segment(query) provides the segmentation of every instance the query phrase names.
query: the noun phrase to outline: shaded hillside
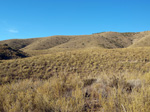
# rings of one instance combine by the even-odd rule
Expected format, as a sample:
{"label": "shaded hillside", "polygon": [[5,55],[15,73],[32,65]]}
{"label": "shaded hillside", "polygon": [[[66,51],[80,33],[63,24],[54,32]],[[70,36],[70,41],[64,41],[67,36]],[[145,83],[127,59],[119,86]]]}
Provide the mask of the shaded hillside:
{"label": "shaded hillside", "polygon": [[29,56],[27,54],[19,50],[16,50],[12,48],[5,44],[6,45],[0,45],[0,60],[5,60],[12,59],[23,58]]}

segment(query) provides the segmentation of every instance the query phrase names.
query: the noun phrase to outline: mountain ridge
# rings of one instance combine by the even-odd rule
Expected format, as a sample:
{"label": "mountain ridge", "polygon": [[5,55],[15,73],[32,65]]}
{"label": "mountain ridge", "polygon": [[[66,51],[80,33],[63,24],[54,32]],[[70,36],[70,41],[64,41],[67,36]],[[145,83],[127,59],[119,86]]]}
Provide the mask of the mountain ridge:
{"label": "mountain ridge", "polygon": [[[57,50],[65,49],[64,50],[74,49],[85,48],[96,47],[106,49],[122,48],[135,47],[146,47],[150,46],[150,44],[147,42],[150,41],[150,31],[145,31],[143,32],[126,32],[122,33],[116,32],[106,32],[96,33],[89,35],[84,35],[66,36],[60,35],[45,37],[38,38],[22,39],[16,39],[0,41],[0,44],[7,44],[11,47],[15,49],[20,49],[27,52],[29,51],[46,50],[50,51],[58,49]],[[148,44],[145,44],[146,43]]]}

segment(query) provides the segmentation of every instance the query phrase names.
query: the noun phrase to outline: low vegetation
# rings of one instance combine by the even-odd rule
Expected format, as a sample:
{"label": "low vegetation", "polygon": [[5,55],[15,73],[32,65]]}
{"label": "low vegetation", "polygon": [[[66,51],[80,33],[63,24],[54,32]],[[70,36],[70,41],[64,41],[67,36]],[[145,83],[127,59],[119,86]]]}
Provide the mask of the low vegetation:
{"label": "low vegetation", "polygon": [[[21,80],[14,83],[4,85],[0,86],[0,110],[7,112],[21,112],[19,111],[28,112],[26,111],[35,112],[83,112],[87,111],[114,112],[149,112],[150,108],[150,90],[149,86],[150,82],[150,73],[146,74],[137,76],[132,74],[126,74],[122,75],[116,74],[111,74],[107,75],[105,74],[97,75],[97,77],[94,77],[90,74],[83,78],[80,74],[61,74],[47,80],[42,80],[38,79],[38,80],[29,79],[21,81]],[[87,81],[90,81],[91,79],[95,79],[95,82],[87,84]]]}
{"label": "low vegetation", "polygon": [[86,49],[71,51],[62,52],[45,55],[39,56],[35,56],[23,59],[4,61],[2,60],[0,63],[0,68],[1,84],[13,81],[20,79],[26,79],[30,78],[39,79],[37,78],[43,79],[47,79],[53,76],[63,72],[72,73],[78,73],[82,75],[87,74],[98,74],[104,71],[104,72],[111,73],[116,73],[120,72],[121,73],[126,72],[133,73],[145,73],[149,72],[150,66],[150,57],[149,48],[141,49],[143,48],[129,49],[113,49],[108,50],[102,49],[92,48],[90,49]]}
{"label": "low vegetation", "polygon": [[[30,39],[18,40],[8,40],[0,42],[2,44],[7,43],[4,45],[0,45],[0,112],[149,112],[150,110],[150,48],[148,43],[150,32],[142,32],[134,33],[130,32],[126,33],[108,32],[103,32],[91,35],[75,36],[55,36],[43,38]],[[25,52],[30,53],[30,57],[23,58],[19,55],[27,56]],[[5,58],[1,58],[3,54]],[[137,45],[143,45],[140,47]]]}
{"label": "low vegetation", "polygon": [[148,112],[150,109],[150,90],[149,86],[150,82],[150,75],[149,71],[150,65],[150,53],[148,52],[150,48],[135,48],[113,49],[107,49],[92,48],[88,49],[83,49],[71,51],[58,52],[50,54],[38,56],[35,56],[23,59],[11,60],[0,60],[0,77],[1,75],[0,84],[0,110],[7,112],[18,112],[22,111],[24,112],[28,111],[35,112],[55,112],[59,111],[64,112],[98,111],[105,112],[125,112],[129,111],[138,112]]}

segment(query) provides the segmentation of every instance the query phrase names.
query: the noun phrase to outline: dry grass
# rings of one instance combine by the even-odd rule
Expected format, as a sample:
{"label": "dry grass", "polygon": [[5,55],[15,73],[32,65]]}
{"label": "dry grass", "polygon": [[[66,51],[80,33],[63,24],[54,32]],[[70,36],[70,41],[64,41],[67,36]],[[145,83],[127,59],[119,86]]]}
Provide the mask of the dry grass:
{"label": "dry grass", "polygon": [[149,48],[141,49],[143,48],[131,49],[120,49],[108,50],[102,49],[92,48],[90,49],[86,49],[71,51],[62,52],[45,55],[36,56],[23,59],[4,61],[0,61],[0,68],[1,84],[13,81],[20,79],[26,79],[30,78],[39,79],[47,79],[53,76],[63,72],[71,73],[88,74],[98,74],[104,71],[108,73],[108,74],[113,72],[116,73],[122,73],[127,72],[132,73],[145,73],[149,72],[150,66],[150,57]]}
{"label": "dry grass", "polygon": [[149,47],[150,45],[149,41],[150,39],[150,35],[146,35],[148,36],[145,36],[142,38],[138,40],[132,45],[129,47]]}
{"label": "dry grass", "polygon": [[[70,50],[70,51],[63,50],[63,52],[59,51],[52,52],[52,54],[43,55],[39,55],[41,52],[37,50],[38,56],[29,57],[24,59],[6,60],[1,60],[0,63],[0,111],[5,112],[48,112],[92,112],[96,111],[103,112],[149,112],[150,108],[150,51],[149,53],[150,48],[133,48],[111,49],[100,49],[96,47],[92,48]],[[43,53],[47,51],[42,50]]]}
{"label": "dry grass", "polygon": [[[90,73],[87,77],[82,78],[80,74],[61,74],[57,77],[54,77],[47,80],[35,80],[29,79],[22,81],[17,81],[17,82],[0,86],[0,111],[11,112],[18,112],[22,111],[24,112],[28,111],[33,112],[77,112],[85,111],[114,112],[149,112],[150,106],[150,90],[149,86],[150,82],[150,73],[143,75],[138,75],[138,77],[134,74],[107,74],[103,73],[94,77]],[[127,76],[135,76],[136,78],[132,80],[140,79],[141,83],[141,87],[135,84],[131,90],[127,90],[128,86],[128,82],[132,79],[127,79]],[[95,79],[96,81],[92,83],[85,86],[87,83],[86,78],[89,82],[90,79]]]}
{"label": "dry grass", "polygon": [[[22,49],[25,51],[31,51],[32,53],[32,50],[43,50],[50,49],[48,50],[65,49],[65,50],[72,49],[87,48],[94,47],[105,48],[109,49],[114,48],[125,48],[133,45],[135,46],[137,41],[137,46],[142,46],[138,43],[143,43],[150,39],[144,39],[144,42],[139,40],[143,39],[150,35],[150,33],[148,30],[147,32],[129,33],[130,32],[124,33],[112,32],[108,32],[98,33],[90,35],[69,36],[54,36],[42,38],[26,39],[16,39],[10,40],[0,41],[0,44],[4,44],[5,43],[9,45],[11,47],[17,49]],[[142,44],[143,46],[145,45],[143,44]]]}
{"label": "dry grass", "polygon": [[8,44],[11,48],[15,49],[19,49],[23,48],[27,46],[35,41],[39,40],[37,39],[39,38],[35,38],[33,39],[14,39],[8,40],[0,41],[0,44]]}

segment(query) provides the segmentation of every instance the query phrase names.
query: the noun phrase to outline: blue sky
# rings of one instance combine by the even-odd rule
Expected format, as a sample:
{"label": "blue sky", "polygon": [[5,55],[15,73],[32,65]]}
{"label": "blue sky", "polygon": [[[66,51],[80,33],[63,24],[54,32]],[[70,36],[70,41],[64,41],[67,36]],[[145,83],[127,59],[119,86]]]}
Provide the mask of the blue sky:
{"label": "blue sky", "polygon": [[0,0],[0,40],[26,38],[42,37],[56,35],[77,35],[90,34],[94,33],[107,31],[126,32],[134,32],[145,31],[150,30],[150,13],[149,15],[150,7],[150,0]]}

